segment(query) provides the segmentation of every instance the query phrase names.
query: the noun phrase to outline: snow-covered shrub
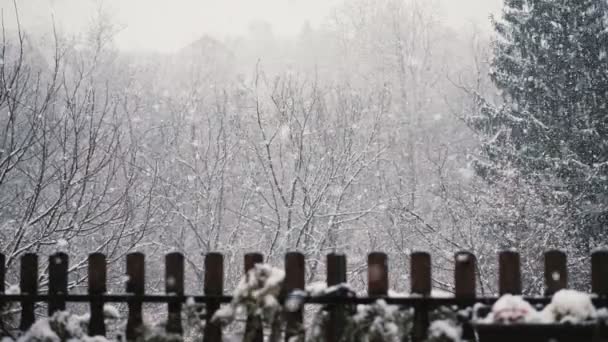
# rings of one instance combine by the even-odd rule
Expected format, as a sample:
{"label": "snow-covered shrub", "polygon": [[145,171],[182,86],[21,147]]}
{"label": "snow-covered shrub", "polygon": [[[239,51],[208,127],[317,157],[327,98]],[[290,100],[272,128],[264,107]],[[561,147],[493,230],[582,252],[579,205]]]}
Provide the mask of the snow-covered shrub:
{"label": "snow-covered shrub", "polygon": [[95,342],[107,341],[104,337],[90,337],[86,333],[90,316],[88,314],[82,315],[75,315],[65,311],[60,311],[53,314],[51,317],[38,320],[33,324],[31,328],[17,339],[17,342],[51,342],[72,341]]}
{"label": "snow-covered shrub", "polygon": [[508,324],[511,323],[516,323],[533,322],[538,321],[538,313],[531,304],[524,300],[521,296],[516,296],[508,294],[502,296],[499,300],[494,303],[492,310],[484,320],[484,322],[490,323],[492,322]]}
{"label": "snow-covered shrub", "polygon": [[440,306],[429,313],[430,326],[429,325],[427,342],[460,342],[462,335],[462,324],[470,318],[471,314],[471,308],[460,309],[456,306]]}
{"label": "snow-covered shrub", "polygon": [[411,332],[413,312],[410,310],[405,310],[396,305],[389,305],[383,300],[379,300],[370,305],[358,305],[356,314],[352,317],[351,328],[347,333],[354,337],[356,336],[356,341],[400,341]]}
{"label": "snow-covered shrub", "polygon": [[492,311],[484,318],[479,321],[482,323],[501,323],[505,324],[514,323],[537,323],[541,324],[560,323],[572,323],[574,324],[588,322],[597,319],[597,313],[589,295],[585,293],[573,290],[564,289],[555,293],[550,303],[540,312],[527,302],[521,296],[503,295],[492,307]]}
{"label": "snow-covered shrub", "polygon": [[541,318],[543,322],[550,323],[580,323],[593,320],[596,318],[596,311],[589,295],[585,293],[573,290],[564,289],[555,293],[549,305],[547,305],[541,313]]}
{"label": "snow-covered shrub", "polygon": [[447,319],[437,320],[432,321],[429,327],[428,338],[428,342],[457,342],[461,341],[462,331],[462,327],[453,320]]}
{"label": "snow-covered shrub", "polygon": [[280,333],[280,315],[282,308],[278,300],[278,298],[285,275],[284,271],[266,264],[256,264],[241,280],[234,292],[233,299],[231,303],[219,309],[213,316],[213,321],[225,325],[233,322],[236,317],[240,315],[244,315],[253,319],[252,322],[257,322],[266,323],[271,329],[271,341],[277,340]]}

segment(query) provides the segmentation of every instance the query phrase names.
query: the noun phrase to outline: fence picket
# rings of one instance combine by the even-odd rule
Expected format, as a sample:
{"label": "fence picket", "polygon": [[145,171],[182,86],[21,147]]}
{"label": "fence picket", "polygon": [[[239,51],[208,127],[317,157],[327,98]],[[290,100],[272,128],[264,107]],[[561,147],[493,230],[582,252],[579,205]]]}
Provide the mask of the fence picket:
{"label": "fence picket", "polygon": [[592,285],[592,292],[600,296],[608,296],[608,250],[597,250],[592,253],[591,257],[592,271],[591,275],[592,279],[591,281]]}
{"label": "fence picket", "polygon": [[[328,305],[329,317],[326,332],[326,340],[329,342],[337,342],[341,340],[345,328],[347,311],[344,305],[334,304]],[[327,255],[327,272],[326,279],[328,287],[346,283],[346,273],[347,269],[346,256],[342,254],[336,254],[332,253]]]}
{"label": "fence picket", "polygon": [[[254,342],[263,342],[263,328],[261,319],[257,316],[248,316],[246,322],[245,335],[244,340]],[[248,277],[248,272],[255,267],[256,264],[263,263],[263,255],[260,253],[247,253],[244,257],[244,265],[245,277]]]}
{"label": "fence picket", "polygon": [[[21,256],[20,275],[20,293],[34,295],[38,294],[38,256],[32,253],[28,253]],[[22,309],[21,314],[20,331],[27,331],[35,321],[35,304],[34,300],[24,299],[21,302]]]}
{"label": "fence picket", "polygon": [[386,296],[388,292],[388,265],[387,254],[380,252],[373,252],[368,255],[368,294],[371,296]]}
{"label": "fence picket", "polygon": [[126,337],[127,341],[134,341],[141,335],[143,327],[142,308],[142,300],[137,296],[143,296],[145,292],[145,255],[139,252],[135,252],[127,255],[126,260],[126,274],[127,276],[126,291],[134,295],[128,302],[128,311],[129,311],[126,329]]}
{"label": "fence picket", "polygon": [[64,311],[66,308],[66,300],[61,297],[67,295],[67,285],[68,259],[68,255],[62,252],[60,252],[49,256],[49,277],[48,292],[50,296],[48,302],[48,313],[51,317],[56,311]]}
{"label": "fence picket", "polygon": [[[223,266],[223,255],[219,253],[208,253],[205,258],[205,264],[204,291],[205,295],[214,296],[219,296],[223,294],[224,267]],[[220,306],[219,300],[216,302],[209,302],[206,306],[206,312],[207,314],[203,337],[203,341],[210,342],[222,340],[222,333],[221,326],[213,322],[212,321],[213,316]]]}
{"label": "fence picket", "polygon": [[[303,254],[299,252],[288,252],[285,257],[285,278],[282,291],[285,296],[295,290],[304,290],[305,286],[305,258]],[[285,316],[286,324],[285,341],[289,341],[291,337],[296,336],[303,331],[303,312],[301,308],[294,312],[287,312]]]}
{"label": "fence picket", "polygon": [[[431,293],[431,259],[430,254],[423,252],[415,252],[410,255],[410,268],[411,290],[412,293],[424,296],[429,296]],[[415,307],[414,316],[414,324],[412,332],[412,340],[416,342],[426,340],[429,323],[429,318],[428,314],[429,306],[425,303],[421,303]]]}
{"label": "fence picket", "polygon": [[549,296],[562,289],[568,288],[567,263],[566,254],[559,250],[551,250],[546,252],[545,251],[544,260],[545,266],[544,275],[546,288],[545,291],[545,295]]}
{"label": "fence picket", "polygon": [[[0,293],[5,293],[5,281],[6,267],[5,265],[6,259],[4,254],[0,253]],[[0,303],[0,308],[2,307],[2,303]]]}
{"label": "fence picket", "polygon": [[[167,294],[184,295],[184,258],[182,254],[177,252],[170,253],[165,256],[165,291]],[[181,319],[182,302],[168,302],[168,314],[166,330],[169,333],[182,335],[183,331]]]}
{"label": "fence picket", "polygon": [[507,294],[520,295],[522,290],[520,263],[520,257],[519,253],[512,251],[503,251],[499,253],[499,295]]}
{"label": "fence picket", "polygon": [[[455,297],[459,298],[468,299],[475,298],[476,294],[476,278],[475,274],[476,268],[476,258],[472,253],[465,251],[460,251],[455,254]],[[466,341],[474,338],[474,332],[473,328],[468,322],[463,325],[463,337]]]}
{"label": "fence picket", "polygon": [[104,303],[100,296],[107,292],[106,284],[107,280],[106,257],[103,253],[93,253],[88,256],[88,292],[91,297],[90,306],[89,336],[105,336],[106,332],[104,317]]}
{"label": "fence picket", "polygon": [[475,276],[476,260],[475,256],[471,253],[466,251],[461,251],[456,253],[455,258],[455,296],[461,298],[474,298],[476,291],[476,280]]}

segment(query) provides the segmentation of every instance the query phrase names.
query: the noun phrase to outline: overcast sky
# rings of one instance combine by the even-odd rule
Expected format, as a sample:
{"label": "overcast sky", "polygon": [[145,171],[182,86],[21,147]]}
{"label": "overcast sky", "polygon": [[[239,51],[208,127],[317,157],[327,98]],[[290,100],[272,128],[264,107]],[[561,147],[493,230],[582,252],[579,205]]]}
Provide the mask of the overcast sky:
{"label": "overcast sky", "polygon": [[[177,50],[206,33],[219,38],[246,33],[251,22],[262,20],[271,24],[274,32],[279,35],[289,36],[297,33],[307,20],[315,27],[329,14],[332,8],[344,0],[103,0],[25,0],[17,1],[22,25],[28,30],[45,31],[50,28],[51,13],[54,13],[55,21],[64,32],[76,33],[83,29],[92,19],[96,8],[101,4],[113,15],[114,21],[123,28],[116,38],[119,48],[127,50],[151,50],[169,52]],[[443,4],[442,14],[446,23],[452,26],[468,25],[472,21],[484,28],[488,28],[488,15],[499,11],[502,0],[441,0]],[[6,27],[14,26],[14,13],[12,0],[0,0]]]}

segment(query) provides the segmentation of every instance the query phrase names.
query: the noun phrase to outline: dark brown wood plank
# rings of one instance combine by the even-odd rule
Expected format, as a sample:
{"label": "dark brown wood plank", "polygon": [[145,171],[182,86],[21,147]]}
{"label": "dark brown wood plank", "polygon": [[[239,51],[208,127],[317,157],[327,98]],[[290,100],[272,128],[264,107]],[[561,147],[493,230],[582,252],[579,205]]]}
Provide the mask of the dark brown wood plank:
{"label": "dark brown wood plank", "polygon": [[[346,323],[347,313],[345,306],[341,305],[329,304],[327,308],[329,315],[326,332],[326,340],[329,342],[337,342],[341,341]],[[342,254],[337,254],[334,253],[327,255],[327,271],[326,278],[328,287],[346,283],[347,267],[346,256]]]}
{"label": "dark brown wood plank", "polygon": [[[246,322],[245,335],[244,340],[254,342],[263,342],[263,324],[261,320],[258,316],[248,316]],[[264,258],[261,253],[248,253],[244,255],[244,267],[245,277],[248,277],[248,272],[255,267],[256,263],[257,264],[263,263]]]}
{"label": "dark brown wood plank", "polygon": [[476,291],[476,258],[472,253],[465,251],[460,251],[455,254],[455,296],[461,298],[471,298],[475,297]]}
{"label": "dark brown wood plank", "polygon": [[368,294],[371,296],[386,296],[388,292],[388,263],[387,254],[380,252],[373,252],[368,255]]}
{"label": "dark brown wood plank", "polygon": [[91,297],[90,308],[89,335],[92,336],[105,336],[106,332],[103,307],[104,303],[100,298],[107,290],[107,275],[106,256],[101,253],[93,253],[88,256],[88,292]]}
{"label": "dark brown wood plank", "polygon": [[[165,256],[165,291],[167,294],[184,295],[184,258],[182,254],[177,252],[170,253]],[[168,305],[168,314],[166,330],[168,333],[181,335],[183,333],[183,329],[181,319],[182,302],[170,302]]]}
{"label": "dark brown wood plank", "polygon": [[520,264],[520,254],[514,251],[503,251],[499,253],[499,295],[508,294],[519,295],[522,291],[521,271]]}
{"label": "dark brown wood plank", "polygon": [[[415,252],[410,255],[410,267],[411,293],[423,296],[430,296],[432,287],[431,284],[431,257],[429,253],[423,252]],[[412,339],[414,342],[423,341],[427,338],[427,333],[429,326],[429,308],[427,304],[422,303],[419,305],[415,306],[412,334]]]}
{"label": "dark brown wood plank", "polygon": [[592,288],[592,292],[600,296],[608,296],[608,250],[604,249],[602,250],[597,250],[593,252],[591,257],[592,271],[591,276]]}
{"label": "dark brown wood plank", "polygon": [[[467,251],[460,251],[455,254],[455,297],[460,298],[474,298],[476,295],[476,257],[471,253]],[[465,340],[470,340],[474,339],[474,331],[470,323],[466,322],[463,325],[463,330],[462,335]]]}
{"label": "dark brown wood plank", "polygon": [[[29,294],[34,295],[38,293],[38,256],[32,253],[28,253],[21,256],[20,273],[20,290],[21,294]],[[35,302],[30,300],[24,300],[20,303],[22,308],[21,314],[20,331],[27,331],[35,321]]]}
{"label": "dark brown wood plank", "polygon": [[[285,278],[282,290],[286,296],[295,290],[305,290],[305,258],[303,254],[299,252],[290,252],[285,254]],[[301,309],[294,312],[287,312],[285,315],[286,324],[285,339],[286,342],[293,336],[303,333],[303,311]]]}
{"label": "dark brown wood plank", "polygon": [[5,293],[5,284],[6,266],[6,259],[4,254],[0,253],[0,293]]}
{"label": "dark brown wood plank", "polygon": [[[204,291],[205,295],[222,295],[223,293],[224,274],[223,255],[219,253],[208,253],[205,258],[205,264]],[[203,337],[203,341],[207,342],[222,341],[222,330],[220,325],[212,322],[212,317],[219,308],[221,303],[217,302],[212,302],[207,304],[206,309],[207,314]]]}
{"label": "dark brown wood plank", "polygon": [[565,253],[559,250],[551,250],[546,252],[545,253],[544,258],[545,268],[544,272],[545,282],[545,294],[549,296],[562,289],[566,289],[568,285],[567,264],[567,258]]}
{"label": "dark brown wood plank", "polygon": [[51,316],[58,311],[64,311],[66,308],[66,304],[65,300],[59,297],[53,297],[53,295],[67,295],[68,271],[68,255],[62,252],[59,252],[49,256],[49,266],[48,270],[49,274],[48,292],[50,296],[48,303],[48,315]]}
{"label": "dark brown wood plank", "polygon": [[[137,252],[127,254],[126,263],[127,261],[126,274],[127,276],[126,291],[137,296],[145,294],[145,257],[143,253]],[[126,329],[126,335],[127,341],[134,341],[143,334],[143,329],[142,306],[142,301],[136,297],[128,300],[128,308],[129,312]]]}

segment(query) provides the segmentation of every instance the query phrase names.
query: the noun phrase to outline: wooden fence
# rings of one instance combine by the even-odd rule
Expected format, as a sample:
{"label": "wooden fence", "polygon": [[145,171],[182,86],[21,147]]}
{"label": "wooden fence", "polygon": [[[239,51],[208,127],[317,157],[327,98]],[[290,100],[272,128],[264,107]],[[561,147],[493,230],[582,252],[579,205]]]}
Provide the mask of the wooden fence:
{"label": "wooden fence", "polygon": [[[126,294],[109,294],[106,288],[106,256],[99,253],[93,253],[88,258],[88,294],[68,294],[68,256],[62,252],[50,256],[48,262],[48,293],[38,293],[38,257],[35,253],[21,256],[19,294],[7,294],[5,290],[5,257],[0,254],[0,305],[17,301],[21,306],[20,329],[26,331],[35,321],[35,303],[47,302],[49,316],[57,311],[66,309],[66,302],[90,303],[89,335],[106,335],[103,307],[104,303],[115,302],[128,303],[128,313],[126,331],[126,340],[136,340],[142,324],[142,303],[167,303],[167,333],[183,334],[181,314],[182,304],[191,298],[198,303],[205,303],[207,319],[203,334],[204,341],[221,341],[222,329],[209,321],[221,304],[230,302],[232,297],[224,294],[224,260],[222,254],[210,253],[205,256],[203,295],[185,295],[184,290],[184,257],[179,253],[170,253],[165,256],[165,294],[145,294],[145,258],[143,253],[131,253],[126,256]],[[386,254],[376,252],[368,254],[368,296],[361,297],[336,294],[324,296],[303,298],[306,304],[323,304],[330,314],[326,341],[339,341],[344,325],[343,316],[336,314],[345,305],[372,303],[381,298],[388,303],[414,309],[414,328],[411,336],[413,341],[422,341],[426,336],[429,324],[429,310],[443,305],[469,307],[477,303],[490,305],[497,300],[497,296],[477,297],[476,292],[476,257],[468,252],[455,253],[454,297],[431,297],[431,256],[423,252],[412,253],[410,259],[410,282],[412,297],[388,297],[388,262]],[[547,304],[552,294],[568,286],[566,255],[562,251],[552,250],[544,254],[545,297],[525,297],[531,304]],[[498,284],[499,294],[521,294],[522,288],[519,253],[506,251],[498,254],[499,277]],[[591,288],[594,295],[593,300],[595,307],[608,307],[608,251],[595,251],[591,257]],[[305,288],[305,259],[302,253],[292,252],[285,255],[285,276],[280,300],[284,300],[292,291]],[[326,279],[328,287],[346,282],[346,256],[337,254],[328,254],[326,266]],[[286,341],[303,322],[303,315],[301,311],[285,314]],[[251,253],[244,256],[244,268],[245,272],[264,260],[260,253]],[[246,329],[254,329],[255,341],[262,341],[262,332],[251,323]],[[465,333],[472,337],[471,326],[465,326]]]}

